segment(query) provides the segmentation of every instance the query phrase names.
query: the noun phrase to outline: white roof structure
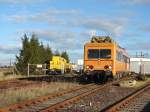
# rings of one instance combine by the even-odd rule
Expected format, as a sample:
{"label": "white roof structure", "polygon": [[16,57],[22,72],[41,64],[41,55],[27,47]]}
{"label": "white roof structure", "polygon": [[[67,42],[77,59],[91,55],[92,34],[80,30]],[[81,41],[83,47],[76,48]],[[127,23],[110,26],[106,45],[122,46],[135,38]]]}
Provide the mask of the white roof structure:
{"label": "white roof structure", "polygon": [[145,74],[149,74],[150,76],[150,58],[130,58],[130,71],[132,72]]}
{"label": "white roof structure", "polygon": [[130,58],[130,61],[150,61],[150,58]]}

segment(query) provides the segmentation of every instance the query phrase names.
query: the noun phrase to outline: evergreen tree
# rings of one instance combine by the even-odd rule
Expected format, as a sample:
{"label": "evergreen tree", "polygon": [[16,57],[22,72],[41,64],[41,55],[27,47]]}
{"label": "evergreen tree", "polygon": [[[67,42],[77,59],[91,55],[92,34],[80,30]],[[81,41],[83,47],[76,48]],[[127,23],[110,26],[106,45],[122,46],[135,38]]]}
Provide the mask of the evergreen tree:
{"label": "evergreen tree", "polygon": [[53,54],[51,49],[48,44],[45,50],[45,54],[46,54],[45,56],[45,60],[50,60],[51,62]]}
{"label": "evergreen tree", "polygon": [[41,60],[40,57],[41,54],[40,49],[40,44],[35,34],[33,34],[30,40],[30,45],[31,57],[29,61],[29,63],[35,64],[39,64]]}
{"label": "evergreen tree", "polygon": [[27,66],[31,56],[30,47],[29,39],[26,34],[25,34],[23,38],[22,39],[22,50],[21,48],[19,56],[16,56],[16,66],[19,71],[25,73],[25,71],[28,69],[26,68]]}
{"label": "evergreen tree", "polygon": [[68,53],[65,51],[61,53],[61,57],[62,57],[67,60],[67,64],[68,63],[70,62]]}
{"label": "evergreen tree", "polygon": [[47,47],[44,47],[43,43],[39,43],[39,41],[36,35],[34,33],[31,37],[31,39],[28,38],[26,34],[25,34],[23,38],[22,39],[22,49],[20,51],[19,56],[16,56],[16,66],[19,71],[24,74],[28,71],[27,70],[28,63],[33,64],[44,64],[47,60],[47,62],[51,60],[52,59],[52,55],[53,55],[50,47],[47,44]]}

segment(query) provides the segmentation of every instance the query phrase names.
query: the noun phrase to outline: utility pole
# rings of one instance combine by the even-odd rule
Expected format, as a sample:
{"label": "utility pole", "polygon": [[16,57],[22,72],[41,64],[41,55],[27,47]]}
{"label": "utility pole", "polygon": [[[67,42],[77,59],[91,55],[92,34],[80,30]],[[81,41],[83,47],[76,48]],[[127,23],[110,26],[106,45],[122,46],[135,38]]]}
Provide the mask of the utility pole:
{"label": "utility pole", "polygon": [[142,72],[141,74],[142,70],[142,53],[141,51],[140,62],[140,71],[139,73],[141,76]]}
{"label": "utility pole", "polygon": [[144,64],[143,66],[142,59],[144,58],[144,54],[141,50],[140,62],[140,74],[142,74],[143,73],[144,75]]}
{"label": "utility pole", "polygon": [[11,57],[10,60],[10,68],[11,66],[12,61],[11,63]]}

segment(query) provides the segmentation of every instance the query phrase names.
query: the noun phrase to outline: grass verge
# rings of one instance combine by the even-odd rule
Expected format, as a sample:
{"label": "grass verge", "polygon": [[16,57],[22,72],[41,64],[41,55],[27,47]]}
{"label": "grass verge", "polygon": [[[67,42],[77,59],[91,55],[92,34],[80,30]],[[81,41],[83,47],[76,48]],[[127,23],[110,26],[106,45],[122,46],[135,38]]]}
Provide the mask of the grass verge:
{"label": "grass verge", "polygon": [[48,83],[44,82],[44,83],[37,87],[33,86],[34,87],[25,87],[20,89],[14,90],[10,90],[4,91],[0,93],[0,108],[6,107],[12,104],[15,104],[26,100],[33,99],[37,97],[47,95],[47,94],[60,92],[67,89],[73,88],[81,85],[78,84],[76,83],[59,82],[54,82]]}
{"label": "grass verge", "polygon": [[23,75],[7,75],[9,76],[0,75],[0,81],[2,81],[14,79],[21,78],[34,77],[39,77],[48,76],[46,75],[29,75],[31,76]]}

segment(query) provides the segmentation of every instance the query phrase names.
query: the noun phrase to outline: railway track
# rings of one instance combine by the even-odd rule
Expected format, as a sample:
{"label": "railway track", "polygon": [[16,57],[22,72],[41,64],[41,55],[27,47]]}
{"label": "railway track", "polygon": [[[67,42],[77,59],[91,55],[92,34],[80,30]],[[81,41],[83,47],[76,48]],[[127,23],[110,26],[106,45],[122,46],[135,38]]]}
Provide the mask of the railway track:
{"label": "railway track", "polygon": [[150,110],[150,84],[147,84],[147,85],[134,92],[126,97],[122,99],[116,103],[108,107],[104,110],[102,111],[111,112],[149,112]]}
{"label": "railway track", "polygon": [[94,95],[100,92],[100,94],[103,90],[107,90],[109,86],[111,89],[112,84],[117,83],[123,80],[127,80],[127,78],[116,81],[110,82],[109,82],[105,84],[101,85],[91,84],[85,85],[71,89],[68,90],[63,92],[52,94],[50,94],[46,96],[41,97],[31,100],[25,101],[21,103],[13,105],[11,105],[5,108],[0,109],[0,112],[54,112],[68,106],[78,102],[85,99],[82,98],[89,98],[85,96],[96,96]]}
{"label": "railway track", "polygon": [[95,94],[95,92],[99,91],[101,89],[106,88],[104,87],[111,85],[109,84],[113,84],[111,83],[103,85],[99,86],[101,85],[96,85],[87,91],[85,91],[76,95],[72,96],[68,99],[66,99],[62,101],[50,106],[47,108],[41,110],[41,112],[54,112],[58,110],[56,109],[60,109],[65,107],[66,106],[70,105],[79,101],[83,98],[87,96],[91,96]]}
{"label": "railway track", "polygon": [[50,94],[50,95],[31,100],[23,102],[19,104],[12,105],[8,107],[1,109],[0,108],[0,112],[40,112],[52,112],[56,111],[56,110],[72,104],[79,101],[85,97],[91,95],[100,90],[110,85],[115,82],[110,82],[108,83],[103,85],[99,85],[93,84],[84,85],[81,87],[76,88],[72,89],[69,90],[61,93],[54,94]]}
{"label": "railway track", "polygon": [[66,91],[60,93],[47,95],[47,96],[40,97],[36,99],[26,101],[18,104],[12,105],[6,108],[0,109],[0,112],[12,112],[16,111],[14,112],[19,111],[17,112],[21,111],[20,112],[26,111],[24,112],[30,112],[30,111],[34,112],[34,110],[30,108],[34,108],[34,109],[39,107],[39,105],[44,105],[42,104],[48,101],[53,99],[52,103],[53,102],[56,102],[54,101],[58,99],[55,99],[63,96],[66,97],[67,95],[72,93],[73,95],[74,93],[74,92],[82,90],[83,91],[89,88],[90,87],[97,86],[93,84],[89,84],[87,85],[83,85],[83,86],[72,89],[70,89]]}

